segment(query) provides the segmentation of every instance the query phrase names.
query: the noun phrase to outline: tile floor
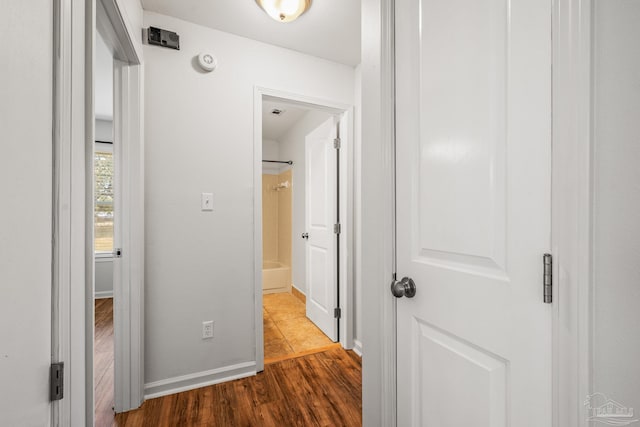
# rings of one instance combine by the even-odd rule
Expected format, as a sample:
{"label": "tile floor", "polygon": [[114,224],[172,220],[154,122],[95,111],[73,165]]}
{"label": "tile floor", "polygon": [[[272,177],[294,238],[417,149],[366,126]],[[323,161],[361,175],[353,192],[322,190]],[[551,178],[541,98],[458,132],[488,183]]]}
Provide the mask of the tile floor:
{"label": "tile floor", "polygon": [[305,304],[293,295],[289,293],[278,293],[263,295],[264,343],[265,363],[281,360],[301,354],[307,354],[316,349],[322,349],[335,344],[306,317]]}

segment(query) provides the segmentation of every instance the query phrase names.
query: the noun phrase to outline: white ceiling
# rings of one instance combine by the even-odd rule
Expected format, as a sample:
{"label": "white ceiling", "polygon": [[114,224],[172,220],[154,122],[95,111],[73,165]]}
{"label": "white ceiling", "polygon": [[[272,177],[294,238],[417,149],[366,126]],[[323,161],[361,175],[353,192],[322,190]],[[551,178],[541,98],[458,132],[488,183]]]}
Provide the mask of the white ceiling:
{"label": "white ceiling", "polygon": [[290,23],[280,23],[273,20],[256,4],[255,0],[142,0],[143,9],[167,15],[212,28],[330,60],[336,62],[354,66],[360,63],[360,32],[361,0],[313,0],[310,9],[297,20]]}
{"label": "white ceiling", "polygon": [[[263,139],[276,141],[280,141],[281,137],[310,110],[304,107],[287,104],[282,102],[268,101],[263,101],[262,126]],[[284,114],[278,115],[272,114],[273,109],[283,110]]]}

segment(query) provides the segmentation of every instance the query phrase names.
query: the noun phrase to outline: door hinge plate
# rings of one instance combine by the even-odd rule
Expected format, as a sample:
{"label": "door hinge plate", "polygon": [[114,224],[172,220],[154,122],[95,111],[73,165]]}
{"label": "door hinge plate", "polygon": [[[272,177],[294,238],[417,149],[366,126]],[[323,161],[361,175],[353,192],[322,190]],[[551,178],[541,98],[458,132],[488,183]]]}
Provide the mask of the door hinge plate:
{"label": "door hinge plate", "polygon": [[552,255],[547,253],[543,255],[543,299],[544,303],[552,303],[552,287],[553,283],[552,270]]}
{"label": "door hinge plate", "polygon": [[341,317],[341,309],[339,308],[335,308],[334,311],[334,318],[340,319]]}
{"label": "door hinge plate", "polygon": [[335,138],[334,141],[334,148],[336,149],[340,149],[341,147],[341,142],[340,138]]}
{"label": "door hinge plate", "polygon": [[55,363],[52,363],[50,369],[50,400],[55,401],[63,399],[64,391],[64,362],[59,362]]}
{"label": "door hinge plate", "polygon": [[335,224],[334,225],[334,233],[336,234],[340,234],[341,232],[341,224],[339,223]]}

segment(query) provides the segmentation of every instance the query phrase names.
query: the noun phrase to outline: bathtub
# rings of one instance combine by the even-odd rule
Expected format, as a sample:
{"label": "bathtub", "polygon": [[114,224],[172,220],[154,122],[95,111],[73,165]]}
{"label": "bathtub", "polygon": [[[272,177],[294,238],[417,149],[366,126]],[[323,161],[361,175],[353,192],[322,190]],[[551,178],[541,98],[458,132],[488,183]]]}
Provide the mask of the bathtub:
{"label": "bathtub", "polygon": [[263,292],[266,293],[291,292],[291,267],[275,261],[263,261]]}

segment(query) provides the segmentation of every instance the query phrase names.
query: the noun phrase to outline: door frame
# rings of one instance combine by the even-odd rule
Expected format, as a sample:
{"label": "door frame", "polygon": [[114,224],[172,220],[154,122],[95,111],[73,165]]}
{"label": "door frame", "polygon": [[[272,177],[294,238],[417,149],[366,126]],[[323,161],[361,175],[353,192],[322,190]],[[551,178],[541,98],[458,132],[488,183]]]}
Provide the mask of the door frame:
{"label": "door frame", "polygon": [[83,2],[56,0],[54,4],[54,147],[54,173],[53,208],[54,226],[52,279],[52,361],[65,361],[65,398],[52,404],[52,425],[94,425],[93,359],[94,305],[93,188],[94,103],[93,84],[94,33],[97,25],[112,26],[112,37],[105,40],[115,48],[116,57],[127,61],[128,65],[117,69],[114,78],[114,119],[121,118],[113,136],[120,138],[123,197],[122,218],[123,248],[128,259],[120,268],[123,286],[115,289],[114,323],[121,326],[115,337],[116,358],[120,368],[116,404],[122,411],[139,407],[143,398],[143,363],[144,201],[143,67],[141,47],[132,41],[138,37],[138,31],[123,18],[121,7],[122,0],[94,0]]}
{"label": "door frame", "polygon": [[[144,338],[143,295],[144,273],[144,143],[142,107],[143,103],[143,79],[142,52],[138,51],[132,40],[135,33],[128,27],[116,0],[96,0],[96,30],[102,34],[108,47],[113,50],[114,61],[113,80],[114,94],[113,99],[114,151],[115,171],[114,176],[115,206],[114,248],[122,248],[122,258],[113,257],[114,265],[114,406],[116,413],[138,408],[144,400],[144,360],[143,356]],[[95,307],[92,303],[87,312]]]}
{"label": "door frame", "polygon": [[554,279],[553,300],[553,425],[558,427],[566,425],[588,427],[583,402],[591,391],[592,352],[592,321],[593,284],[591,268],[593,180],[592,175],[592,103],[591,74],[592,20],[593,0],[553,0],[553,68],[552,225],[553,275]]}
{"label": "door frame", "polygon": [[66,362],[63,379],[65,386],[65,398],[52,403],[51,425],[56,426],[93,424],[93,390],[86,388],[87,380],[93,376],[86,352],[86,340],[93,331],[92,320],[85,313],[86,300],[89,296],[85,284],[86,280],[93,284],[93,246],[89,258],[86,245],[86,185],[85,171],[93,156],[93,142],[94,137],[93,124],[92,88],[88,77],[92,74],[91,51],[93,41],[92,20],[86,18],[94,13],[92,3],[69,0],[54,0],[53,67],[53,167],[52,310],[52,362]]}
{"label": "door frame", "polygon": [[358,154],[360,161],[360,188],[361,206],[357,217],[361,230],[356,246],[360,252],[361,264],[356,272],[362,284],[361,306],[362,310],[362,340],[365,362],[362,367],[363,385],[363,425],[396,427],[396,302],[389,289],[395,272],[395,101],[394,0],[362,0],[362,94],[361,143]]}
{"label": "door frame", "polygon": [[253,238],[254,246],[254,272],[256,355],[256,371],[264,371],[263,299],[262,278],[263,252],[262,247],[262,105],[263,99],[275,99],[305,106],[340,116],[341,135],[345,144],[341,147],[340,176],[344,177],[340,183],[340,214],[342,231],[340,235],[340,280],[339,298],[341,303],[342,315],[339,327],[340,342],[344,348],[351,349],[354,345],[354,303],[353,299],[354,283],[353,241],[354,207],[354,143],[355,139],[354,126],[354,110],[353,106],[330,100],[326,100],[265,87],[255,86],[254,91],[254,232]]}

